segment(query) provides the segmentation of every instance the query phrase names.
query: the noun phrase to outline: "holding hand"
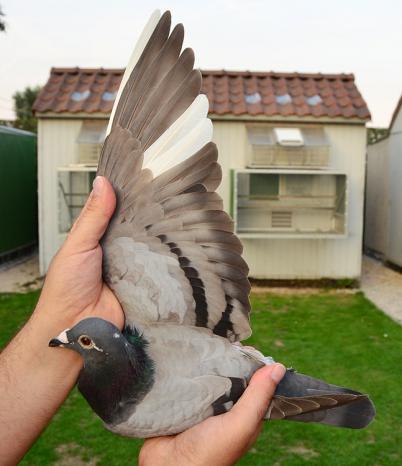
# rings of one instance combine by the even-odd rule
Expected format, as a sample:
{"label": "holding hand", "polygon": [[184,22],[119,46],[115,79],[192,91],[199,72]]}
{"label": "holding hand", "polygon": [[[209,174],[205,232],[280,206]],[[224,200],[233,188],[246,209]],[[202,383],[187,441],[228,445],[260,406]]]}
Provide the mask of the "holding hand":
{"label": "holding hand", "polygon": [[[115,208],[115,196],[111,185],[105,178],[97,177],[94,183],[94,188],[80,216],[73,227],[66,241],[52,262],[36,309],[25,326],[0,355],[0,456],[3,465],[14,465],[20,460],[51,419],[74,385],[82,366],[82,359],[77,353],[53,351],[47,347],[49,340],[63,329],[69,327],[86,317],[96,316],[111,321],[121,329],[124,323],[124,314],[118,301],[102,279],[102,252],[99,242],[106,229]],[[262,420],[277,385],[284,373],[283,365],[275,364],[261,369],[254,375],[246,391],[229,413],[210,418],[177,436],[153,438],[146,441],[141,451],[139,462],[141,466],[191,466],[195,465],[226,466],[234,464],[256,439],[262,426]]]}
{"label": "holding hand", "polygon": [[97,178],[92,192],[79,218],[72,229],[66,241],[51,263],[39,301],[33,314],[25,326],[0,355],[0,461],[2,465],[14,465],[19,461],[50,420],[75,384],[82,365],[82,358],[73,352],[66,353],[52,350],[48,347],[49,340],[63,329],[72,326],[85,317],[97,316],[111,321],[121,329],[124,322],[123,312],[118,301],[102,279],[102,252],[99,242],[115,209],[115,195],[109,182],[104,178]]}
{"label": "holding hand", "polygon": [[93,190],[79,217],[72,228],[65,242],[51,263],[38,306],[38,311],[51,312],[53,320],[56,316],[66,321],[66,325],[62,325],[59,329],[72,326],[83,318],[96,316],[110,321],[121,329],[124,322],[124,316],[120,305],[112,292],[102,280],[102,250],[99,242],[105,231],[115,208],[116,201],[112,186],[105,177],[97,177],[94,182]]}
{"label": "holding hand", "polygon": [[256,440],[261,430],[263,424],[262,420],[268,408],[277,385],[285,374],[285,368],[280,364],[275,364],[259,369],[252,378],[248,387],[240,399],[228,413],[209,418],[197,425],[180,434],[173,436],[154,438],[146,440],[140,453],[139,466],[231,466],[249,449]]}

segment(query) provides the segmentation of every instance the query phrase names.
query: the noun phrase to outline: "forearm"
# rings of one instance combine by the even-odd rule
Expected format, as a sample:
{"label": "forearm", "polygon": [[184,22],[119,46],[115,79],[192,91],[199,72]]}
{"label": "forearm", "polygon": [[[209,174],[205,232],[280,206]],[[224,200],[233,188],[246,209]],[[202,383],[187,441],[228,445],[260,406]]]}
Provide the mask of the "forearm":
{"label": "forearm", "polygon": [[36,310],[28,322],[0,355],[0,456],[2,465],[13,465],[19,461],[49,422],[74,385],[82,365],[81,358],[73,352],[56,351],[48,347],[49,340],[70,325],[64,320],[58,320],[45,309],[41,308]]}

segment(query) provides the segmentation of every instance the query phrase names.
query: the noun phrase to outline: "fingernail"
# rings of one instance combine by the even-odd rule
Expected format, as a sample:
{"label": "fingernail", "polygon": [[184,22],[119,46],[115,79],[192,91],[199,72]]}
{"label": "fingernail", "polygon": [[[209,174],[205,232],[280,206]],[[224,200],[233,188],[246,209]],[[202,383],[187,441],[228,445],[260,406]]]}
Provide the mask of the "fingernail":
{"label": "fingernail", "polygon": [[276,363],[271,373],[271,377],[273,381],[277,384],[281,381],[284,375],[285,375],[286,369],[282,364],[280,364]]}
{"label": "fingernail", "polygon": [[98,176],[94,179],[93,184],[93,194],[95,197],[100,196],[103,188],[103,178],[100,176]]}

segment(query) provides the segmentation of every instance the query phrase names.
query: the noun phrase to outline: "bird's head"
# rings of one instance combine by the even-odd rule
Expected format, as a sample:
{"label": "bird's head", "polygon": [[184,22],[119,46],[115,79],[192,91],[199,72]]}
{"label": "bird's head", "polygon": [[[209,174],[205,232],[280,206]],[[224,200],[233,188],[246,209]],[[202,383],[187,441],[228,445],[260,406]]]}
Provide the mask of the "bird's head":
{"label": "bird's head", "polygon": [[[116,423],[126,419],[132,408],[148,391],[153,383],[153,363],[146,353],[147,342],[134,328],[126,327],[123,334],[116,326],[105,320],[98,318],[86,318],[70,329],[65,329],[56,337],[49,341],[49,347],[60,347],[73,350],[80,354],[84,360],[84,366],[80,373],[78,380],[78,388],[98,415],[107,423]],[[127,403],[131,406],[126,409]]]}
{"label": "bird's head", "polygon": [[76,351],[83,357],[85,362],[99,362],[105,359],[106,356],[112,356],[121,352],[121,346],[128,343],[120,331],[116,326],[109,322],[100,318],[86,318],[78,323],[70,329],[65,329],[56,337],[50,340],[49,347],[60,347],[70,349]]}

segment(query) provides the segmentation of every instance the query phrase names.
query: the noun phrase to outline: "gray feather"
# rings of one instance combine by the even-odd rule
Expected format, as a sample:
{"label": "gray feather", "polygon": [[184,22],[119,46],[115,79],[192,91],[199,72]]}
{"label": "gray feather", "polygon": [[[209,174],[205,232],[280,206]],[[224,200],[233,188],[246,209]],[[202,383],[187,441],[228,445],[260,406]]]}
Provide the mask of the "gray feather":
{"label": "gray feather", "polygon": [[316,422],[341,427],[362,428],[369,424],[375,415],[375,408],[368,396],[352,390],[327,383],[296,372],[289,369],[278,386],[268,414],[268,419],[283,419],[304,422]]}
{"label": "gray feather", "polygon": [[[242,249],[241,243],[233,233],[233,222],[223,210],[222,200],[215,191],[221,180],[222,174],[217,159],[216,144],[209,143],[182,162],[170,168],[154,179],[151,171],[143,168],[144,152],[169,128],[194,100],[201,88],[201,73],[194,69],[194,53],[190,48],[181,52],[184,32],[182,25],[177,25],[170,34],[171,15],[167,11],[161,18],[143,51],[126,84],[116,109],[111,132],[103,146],[97,174],[105,176],[111,181],[117,196],[116,211],[102,243],[105,257],[104,276],[122,303],[127,316],[133,319],[136,312],[139,319],[150,319],[149,311],[142,306],[141,299],[149,300],[147,285],[171,287],[158,293],[156,307],[164,310],[156,313],[154,319],[158,321],[170,306],[164,300],[172,291],[172,285],[177,291],[176,298],[188,308],[182,317],[182,324],[191,322],[214,329],[219,325],[220,333],[231,339],[240,339],[251,333],[240,314],[248,314],[250,307],[248,302],[249,284],[247,279],[248,267],[240,256]],[[148,276],[141,278],[137,276],[148,253],[150,263],[158,262],[160,270],[153,270],[145,265]],[[165,268],[171,276],[164,283],[158,275]],[[122,243],[131,248],[131,253],[121,250]],[[172,310],[172,318],[177,320],[177,313]],[[188,291],[192,289],[192,301]],[[134,298],[127,298],[132,292]]]}

